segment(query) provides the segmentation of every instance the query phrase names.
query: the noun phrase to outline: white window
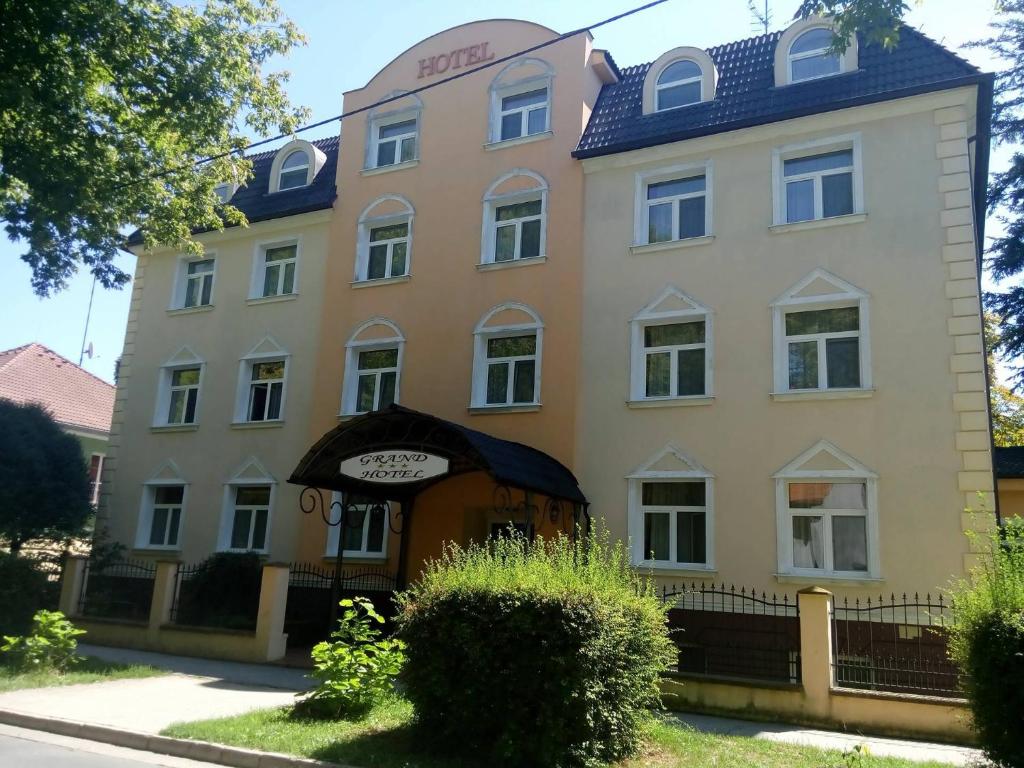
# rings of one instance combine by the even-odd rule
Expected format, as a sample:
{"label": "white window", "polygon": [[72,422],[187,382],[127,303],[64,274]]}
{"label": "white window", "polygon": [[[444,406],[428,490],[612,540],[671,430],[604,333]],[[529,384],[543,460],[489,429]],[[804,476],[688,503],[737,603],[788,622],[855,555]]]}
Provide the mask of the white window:
{"label": "white window", "polygon": [[[543,179],[531,172],[519,170],[506,175],[493,184],[484,200],[484,233],[481,264],[509,263],[544,257],[546,248],[547,202],[547,186]],[[535,184],[532,190],[503,193],[497,191],[503,183],[511,180],[515,176],[528,176]]]}
{"label": "white window", "polygon": [[489,141],[493,144],[523,139],[547,133],[551,128],[551,99],[553,70],[549,64],[539,59],[526,58],[514,61],[505,67],[493,80],[490,87]]}
{"label": "white window", "polygon": [[861,172],[861,153],[859,136],[855,136],[781,148],[774,151],[776,177],[777,181],[775,223],[781,224],[830,218],[864,212]]}
{"label": "white window", "polygon": [[703,75],[700,67],[696,62],[688,60],[674,61],[663,69],[658,77],[655,90],[656,98],[656,111],[666,110],[701,102],[703,97],[702,91]]}
{"label": "white window", "polygon": [[628,512],[632,557],[635,565],[655,568],[678,569],[709,569],[713,567],[713,478],[707,470],[670,444],[628,476],[629,488]]}
{"label": "white window", "polygon": [[342,397],[342,415],[354,415],[382,409],[398,401],[402,358],[405,340],[398,328],[389,321],[379,318],[363,324],[355,331],[346,346],[345,378]]}
{"label": "white window", "polygon": [[833,31],[829,28],[817,27],[799,35],[789,48],[788,57],[789,81],[794,83],[838,74],[841,70],[841,59],[838,53],[830,51],[833,40]]}
{"label": "white window", "polygon": [[176,549],[180,547],[181,526],[187,491],[185,482],[159,480],[147,483],[143,488],[138,529],[136,539],[136,547],[143,549]]}
{"label": "white window", "polygon": [[201,374],[201,366],[194,367],[167,369],[169,377],[168,388],[168,405],[165,423],[169,425],[177,425],[194,424],[196,420],[196,413],[198,402]]}
{"label": "white window", "polygon": [[194,260],[187,261],[185,275],[184,308],[211,305],[215,261],[211,258],[206,259]]}
{"label": "white window", "polygon": [[666,178],[663,173],[641,175],[640,188],[642,196],[642,220],[643,232],[637,240],[638,244],[664,242],[702,237],[710,233],[710,212],[708,202],[708,174],[704,167],[676,176]]}
{"label": "white window", "polygon": [[871,373],[868,343],[868,296],[858,288],[823,270],[816,270],[773,304],[776,349],[775,382],[776,392],[787,392],[870,389]]}
{"label": "white window", "polygon": [[231,487],[233,498],[230,533],[227,549],[237,551],[265,551],[267,547],[268,530],[272,490],[271,485],[239,485]]}
{"label": "white window", "polygon": [[499,140],[503,141],[540,133],[548,131],[549,96],[547,87],[543,87],[501,97],[499,117],[500,131]]}
{"label": "white window", "polygon": [[246,411],[246,420],[252,422],[279,420],[281,418],[286,366],[286,360],[269,360],[250,363],[250,369],[248,405]]}
{"label": "white window", "polygon": [[260,249],[260,254],[258,266],[259,285],[256,297],[269,297],[289,295],[295,293],[298,247],[296,243],[265,246]]}
{"label": "white window", "polygon": [[213,191],[221,204],[225,204],[230,200],[237,188],[236,184],[228,182],[224,182],[214,186]]}
{"label": "white window", "polygon": [[366,279],[371,280],[405,276],[408,269],[409,224],[405,222],[369,228],[369,234]]}
{"label": "white window", "polygon": [[710,397],[712,393],[711,311],[675,287],[669,287],[631,319],[631,371],[630,400],[635,402]]}
{"label": "white window", "polygon": [[[878,572],[876,475],[830,444],[823,441],[776,475],[779,524],[780,572],[797,575],[861,578],[877,577]],[[837,466],[836,470],[806,469],[826,464]]]}
{"label": "white window", "polygon": [[[539,405],[542,325],[534,312],[523,305],[503,305],[490,311],[476,328],[475,335],[474,366],[472,403],[474,407],[494,408]],[[500,315],[520,315],[523,322],[495,325],[487,324]]]}
{"label": "white window", "polygon": [[295,150],[286,156],[281,166],[278,184],[278,191],[284,191],[306,186],[309,172],[309,159],[307,153],[302,150]]}
{"label": "white window", "polygon": [[386,504],[372,499],[351,495],[346,506],[342,507],[344,497],[340,492],[333,492],[331,510],[325,554],[329,557],[336,557],[339,535],[343,536],[343,557],[382,559],[386,557],[388,533],[388,508]]}
{"label": "white window", "polygon": [[417,158],[418,118],[390,122],[378,123],[373,126],[373,167],[384,167],[411,161]]}

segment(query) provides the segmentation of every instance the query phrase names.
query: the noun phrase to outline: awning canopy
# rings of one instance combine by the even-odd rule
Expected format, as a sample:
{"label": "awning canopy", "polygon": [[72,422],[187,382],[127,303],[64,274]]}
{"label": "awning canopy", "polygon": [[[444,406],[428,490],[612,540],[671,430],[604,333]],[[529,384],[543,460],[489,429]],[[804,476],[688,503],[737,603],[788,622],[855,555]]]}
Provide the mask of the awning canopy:
{"label": "awning canopy", "polygon": [[522,444],[501,439],[434,416],[393,404],[386,409],[354,418],[327,433],[310,449],[289,478],[289,483],[400,501],[414,497],[427,488],[450,477],[476,471],[487,472],[498,483],[572,503],[587,504],[576,479],[569,469],[546,453]]}

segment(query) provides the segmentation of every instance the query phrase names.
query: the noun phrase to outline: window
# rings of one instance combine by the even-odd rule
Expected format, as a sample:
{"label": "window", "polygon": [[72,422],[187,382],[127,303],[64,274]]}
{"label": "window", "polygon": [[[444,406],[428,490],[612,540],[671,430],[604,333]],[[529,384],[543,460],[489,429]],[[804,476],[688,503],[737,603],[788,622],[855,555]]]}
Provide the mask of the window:
{"label": "window", "polygon": [[409,228],[408,223],[400,223],[387,226],[371,228],[369,232],[369,250],[366,279],[370,280],[407,275],[407,255]]}
{"label": "window", "polygon": [[[507,264],[545,258],[547,214],[547,183],[533,171],[515,170],[503,176],[491,186],[484,198],[484,235],[482,247],[481,264]],[[505,192],[501,188],[525,180],[534,188],[525,190],[518,184],[519,188]]]}
{"label": "window", "polygon": [[[492,309],[476,327],[475,340],[472,405],[476,407],[489,408],[532,406],[539,404],[541,344],[542,325],[533,310],[519,304],[506,304]],[[499,318],[510,322],[497,322]]]}
{"label": "window", "polygon": [[286,363],[283,359],[251,363],[251,370],[247,415],[247,421],[253,422],[277,420],[281,419]]}
{"label": "window", "polygon": [[858,288],[823,270],[816,270],[773,304],[776,339],[776,367],[775,384],[777,392],[788,392],[869,389],[871,375],[867,345],[867,295]]}
{"label": "window", "polygon": [[306,186],[309,172],[309,158],[304,150],[295,150],[286,156],[281,166],[278,184],[278,191],[284,191]]}
{"label": "window", "polygon": [[785,160],[783,166],[784,170],[786,222],[794,222],[846,215],[854,212],[853,178],[854,174],[853,149],[836,151]]}
{"label": "window", "polygon": [[341,415],[355,415],[383,409],[398,401],[402,357],[405,340],[398,328],[388,320],[377,318],[361,325],[353,334],[346,346],[345,376],[342,397]]}
{"label": "window", "polygon": [[697,63],[687,60],[673,62],[663,69],[657,80],[656,89],[656,111],[661,111],[700,102],[702,98],[702,87],[703,77],[701,69]]}
{"label": "window", "polygon": [[268,526],[270,510],[271,485],[242,485],[233,487],[234,495],[229,544],[228,549],[242,551],[266,551]]}
{"label": "window", "polygon": [[165,423],[169,425],[195,424],[201,374],[201,367],[195,367],[172,369],[168,371],[170,377],[169,386],[168,408]]}
{"label": "window", "polygon": [[410,161],[417,158],[417,140],[418,124],[416,119],[383,124],[376,126],[375,147],[375,167],[382,167]]}
{"label": "window", "polygon": [[838,74],[841,70],[841,60],[838,54],[830,51],[833,39],[832,29],[819,27],[809,30],[798,36],[789,48],[788,61],[790,82],[794,83]]}
{"label": "window", "polygon": [[711,396],[711,311],[674,287],[669,287],[631,319],[631,401],[684,399]]}
{"label": "window", "polygon": [[549,104],[547,87],[501,97],[499,120],[500,124],[500,133],[499,140],[503,141],[541,133],[548,130],[548,116]]}
{"label": "window", "polygon": [[646,239],[640,242],[655,243],[705,236],[708,232],[706,203],[707,183],[706,174],[697,175],[680,178],[648,182],[645,186],[645,204]]}
{"label": "window", "polygon": [[90,458],[89,473],[90,489],[90,502],[94,508],[97,506],[100,498],[102,471],[105,455],[103,454],[93,453]]}
{"label": "window", "polygon": [[184,300],[184,308],[202,306],[207,306],[211,304],[214,273],[214,259],[189,260],[186,266]]}
{"label": "window", "polygon": [[149,529],[148,546],[153,547],[165,547],[170,548],[177,547],[178,543],[185,488],[181,485],[154,486],[149,490],[152,494],[152,509]]}
{"label": "window", "polygon": [[[827,441],[821,441],[776,475],[779,516],[779,568],[782,573],[860,578],[877,577],[879,569],[877,547],[877,494],[875,474]],[[836,468],[823,470],[822,465]]]}
{"label": "window", "polygon": [[226,182],[215,185],[213,189],[213,193],[218,199],[221,204],[225,204],[230,200],[237,188],[237,186],[233,183]]}
{"label": "window", "polygon": [[373,499],[352,495],[344,509],[345,519],[341,525],[336,524],[341,520],[343,495],[336,491],[332,496],[331,521],[334,525],[329,526],[326,547],[326,556],[336,557],[339,533],[343,536],[343,557],[382,558],[386,556],[388,532],[388,505]]}
{"label": "window", "polygon": [[657,568],[680,569],[708,569],[713,567],[712,478],[709,472],[674,446],[669,445],[628,476],[629,488],[628,510],[632,557],[635,565]]}
{"label": "window", "polygon": [[297,244],[289,244],[262,248],[262,284],[258,296],[267,297],[289,295],[295,293],[295,279],[297,260]]}
{"label": "window", "polygon": [[412,205],[403,197],[396,195],[384,195],[371,202],[361,214],[358,221],[358,233],[354,281],[359,282],[405,277],[410,273],[412,226],[414,211]]}

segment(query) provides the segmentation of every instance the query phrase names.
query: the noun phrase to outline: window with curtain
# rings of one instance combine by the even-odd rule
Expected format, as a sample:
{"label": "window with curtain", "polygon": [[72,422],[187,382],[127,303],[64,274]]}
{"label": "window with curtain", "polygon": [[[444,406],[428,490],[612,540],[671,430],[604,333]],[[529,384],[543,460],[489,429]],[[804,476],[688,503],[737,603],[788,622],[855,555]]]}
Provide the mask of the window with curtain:
{"label": "window with curtain", "polygon": [[678,565],[705,565],[707,561],[707,506],[706,479],[693,480],[645,481],[641,482],[641,510],[643,521],[644,558],[648,561]]}
{"label": "window with curtain", "polygon": [[787,482],[786,487],[788,505],[787,509],[792,537],[792,567],[797,570],[846,573],[868,572],[868,504],[866,483],[861,481],[830,481],[826,482]]}

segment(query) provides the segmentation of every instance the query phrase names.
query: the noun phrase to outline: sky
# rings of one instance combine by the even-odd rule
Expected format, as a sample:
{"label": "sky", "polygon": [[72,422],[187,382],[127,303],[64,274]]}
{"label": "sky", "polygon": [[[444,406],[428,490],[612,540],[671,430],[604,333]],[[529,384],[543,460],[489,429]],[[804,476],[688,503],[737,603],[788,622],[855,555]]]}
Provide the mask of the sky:
{"label": "sky", "polygon": [[[342,112],[342,92],[362,86],[395,56],[425,37],[461,23],[503,15],[504,9],[489,3],[448,0],[392,0],[388,4],[350,0],[278,0],[287,15],[304,31],[308,44],[271,63],[269,71],[287,70],[292,74],[288,91],[293,102],[311,108],[313,122]],[[620,67],[647,62],[675,46],[690,45],[705,48],[759,34],[764,30],[754,25],[746,0],[668,0],[670,2],[594,31],[596,45],[609,50]],[[86,272],[74,276],[66,290],[42,300],[31,291],[29,269],[19,258],[24,248],[4,238],[0,240],[0,305],[5,322],[0,323],[0,350],[36,341],[77,362],[80,354],[93,279]],[[995,0],[911,0],[912,9],[907,22],[989,72],[999,66],[985,50],[961,48],[966,43],[986,36],[988,22],[994,17]],[[109,292],[97,284],[86,342],[93,345],[93,356],[84,358],[84,368],[111,382],[115,361],[121,352],[130,297],[130,286]],[[515,6],[515,16],[545,25],[561,32],[588,26],[640,4],[638,0],[520,0]],[[800,0],[770,0],[773,32],[788,25]],[[994,148],[990,170],[995,172],[1006,166],[1010,154],[1006,148]],[[337,124],[301,134],[305,139],[321,138],[337,133]],[[134,256],[124,253],[117,265],[130,273],[134,270]],[[990,221],[988,235],[1000,232],[998,224]]]}

